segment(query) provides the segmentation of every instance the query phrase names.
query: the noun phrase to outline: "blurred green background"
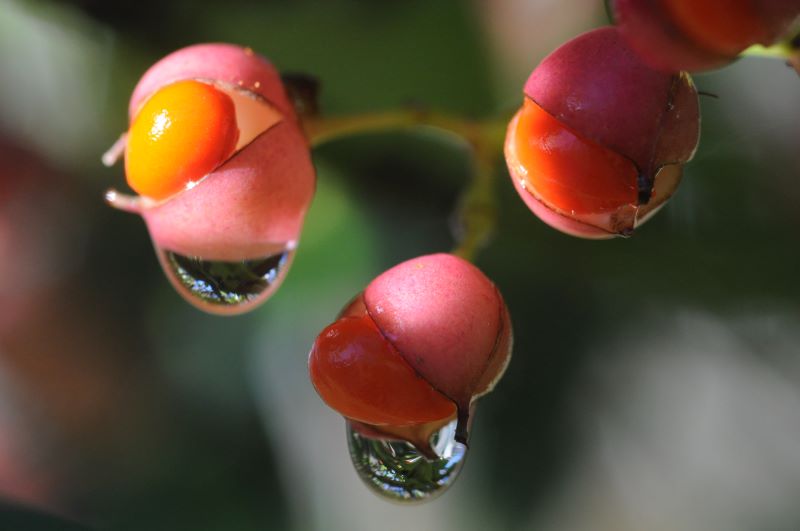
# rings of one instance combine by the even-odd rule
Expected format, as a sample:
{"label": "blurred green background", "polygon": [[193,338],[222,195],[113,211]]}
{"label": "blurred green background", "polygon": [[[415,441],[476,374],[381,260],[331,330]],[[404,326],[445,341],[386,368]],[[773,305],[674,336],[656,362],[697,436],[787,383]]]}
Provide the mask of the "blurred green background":
{"label": "blurred green background", "polygon": [[548,530],[787,530],[800,528],[800,356],[800,144],[800,78],[778,61],[751,58],[695,79],[699,89],[720,96],[704,99],[701,146],[672,202],[631,239],[592,243],[560,235],[536,219],[516,196],[500,159],[495,173],[500,215],[496,237],[477,262],[505,295],[515,328],[514,357],[503,381],[479,405],[467,468],[450,492],[426,506],[402,507],[379,500],[360,483],[348,460],[343,419],[320,402],[306,376],[306,355],[315,336],[372,277],[404,259],[450,248],[449,217],[470,169],[465,152],[424,132],[365,136],[330,143],[314,152],[320,181],[294,265],[281,289],[267,304],[245,317],[222,318],[205,315],[184,303],[164,279],[142,221],[104,206],[103,191],[125,183],[121,167],[103,168],[98,157],[126,127],[127,98],[145,68],[172,50],[195,42],[224,41],[250,46],[285,71],[311,73],[322,81],[321,105],[326,114],[373,111],[414,103],[477,118],[511,111],[520,103],[522,82],[541,58],[567,39],[607,21],[601,0],[273,1],[0,1],[0,500],[0,529],[72,529],[41,512],[98,529],[198,530],[525,529]]}

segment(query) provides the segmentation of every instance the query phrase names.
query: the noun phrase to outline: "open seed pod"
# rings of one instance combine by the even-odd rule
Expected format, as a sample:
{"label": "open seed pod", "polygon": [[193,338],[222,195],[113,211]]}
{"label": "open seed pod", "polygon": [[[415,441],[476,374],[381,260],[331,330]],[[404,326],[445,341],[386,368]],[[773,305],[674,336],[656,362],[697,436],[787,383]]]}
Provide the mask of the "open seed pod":
{"label": "open seed pod", "polygon": [[431,434],[456,417],[459,421],[455,439],[466,444],[471,409],[476,398],[489,392],[502,375],[510,359],[512,336],[509,314],[501,295],[489,279],[474,266],[460,258],[447,254],[433,254],[403,262],[378,276],[343,311],[335,322],[320,333],[309,355],[310,375],[316,390],[327,404],[352,421],[364,433],[374,437],[376,433],[409,441],[425,453]]}
{"label": "open seed pod", "polygon": [[532,73],[525,85],[523,106],[510,122],[505,143],[505,155],[514,186],[529,208],[546,223],[566,233],[587,238],[607,238],[617,235],[628,235],[657,211],[672,194],[680,181],[683,164],[693,157],[699,138],[699,109],[696,89],[686,73],[671,74],[652,69],[641,61],[620,36],[617,29],[609,27],[591,31],[568,42],[546,57]]}
{"label": "open seed pod", "polygon": [[106,200],[115,207],[143,215],[162,266],[178,292],[192,304],[211,313],[232,314],[244,312],[267,299],[279,285],[290,264],[315,187],[315,173],[310,157],[310,150],[276,69],[264,58],[245,48],[227,44],[201,44],[179,50],[162,59],[147,71],[134,89],[129,108],[130,128],[103,158],[110,165],[124,152],[128,184],[141,195],[128,197],[111,189]]}

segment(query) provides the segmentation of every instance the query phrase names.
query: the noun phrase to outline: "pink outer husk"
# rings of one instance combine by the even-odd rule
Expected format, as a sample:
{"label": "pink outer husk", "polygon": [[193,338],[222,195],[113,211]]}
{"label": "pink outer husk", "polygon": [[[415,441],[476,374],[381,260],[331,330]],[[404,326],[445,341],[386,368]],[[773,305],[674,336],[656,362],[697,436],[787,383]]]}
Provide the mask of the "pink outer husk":
{"label": "pink outer husk", "polygon": [[279,73],[269,61],[248,49],[229,44],[217,43],[193,45],[174,52],[163,58],[148,69],[135,87],[129,105],[129,117],[132,121],[144,101],[157,90],[164,86],[177,81],[189,79],[207,79],[229,85],[242,87],[264,98],[281,111],[287,119],[295,120],[295,112],[286,94]]}
{"label": "pink outer husk", "polygon": [[185,191],[160,204],[144,208],[142,212],[156,246],[188,256],[199,256],[208,260],[237,260],[259,258],[275,252],[276,245],[295,241],[298,237],[315,188],[315,174],[306,140],[295,121],[284,121],[267,130],[193,188]]}
{"label": "pink outer husk", "polygon": [[688,75],[657,71],[644,64],[638,56],[626,43],[616,28],[608,27],[588,32],[566,43],[545,58],[526,81],[524,92],[545,110],[566,125],[589,139],[630,159],[641,173],[653,176],[663,164],[687,162],[693,155],[699,138],[699,109],[696,91]]}
{"label": "pink outer husk", "polygon": [[620,32],[634,51],[648,64],[653,68],[668,72],[707,70],[723,66],[735,58],[706,49],[689,39],[677,26],[663,7],[660,0],[615,0],[614,5],[614,13]]}
{"label": "pink outer husk", "polygon": [[439,392],[456,402],[462,414],[467,415],[471,399],[490,390],[504,371],[510,355],[511,328],[506,308],[497,289],[479,269],[460,258],[447,254],[436,254],[419,257],[402,263],[385,272],[370,283],[363,296],[367,310],[383,334],[397,349],[408,363]]}

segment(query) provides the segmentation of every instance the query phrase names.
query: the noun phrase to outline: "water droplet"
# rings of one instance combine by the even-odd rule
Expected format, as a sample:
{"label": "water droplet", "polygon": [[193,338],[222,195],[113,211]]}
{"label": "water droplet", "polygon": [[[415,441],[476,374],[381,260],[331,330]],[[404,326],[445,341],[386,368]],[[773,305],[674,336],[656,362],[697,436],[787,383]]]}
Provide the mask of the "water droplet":
{"label": "water droplet", "polygon": [[348,422],[347,433],[351,458],[354,466],[361,479],[377,494],[392,501],[401,502],[420,502],[432,499],[441,494],[453,484],[461,471],[467,452],[466,446],[455,441],[456,420],[441,428],[431,439],[431,447],[438,458],[428,459],[411,443],[399,440],[387,440],[369,437],[360,433]]}
{"label": "water droplet", "polygon": [[166,250],[160,250],[159,256],[164,270],[176,290],[188,301],[199,309],[215,314],[234,314],[246,312],[268,299],[276,290],[285,276],[293,255],[293,251],[285,250],[263,258],[234,261],[218,261],[186,256]]}

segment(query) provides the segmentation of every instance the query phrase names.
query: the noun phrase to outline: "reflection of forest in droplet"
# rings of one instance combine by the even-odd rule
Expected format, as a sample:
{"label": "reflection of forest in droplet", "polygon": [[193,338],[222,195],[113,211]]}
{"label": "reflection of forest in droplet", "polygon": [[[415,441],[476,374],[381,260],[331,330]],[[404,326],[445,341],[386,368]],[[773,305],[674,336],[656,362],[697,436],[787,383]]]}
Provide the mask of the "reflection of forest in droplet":
{"label": "reflection of forest in droplet", "polygon": [[285,276],[294,253],[287,250],[264,258],[236,261],[218,261],[186,256],[162,249],[159,253],[165,273],[182,296],[198,308],[213,313],[239,313],[249,309],[270,297],[275,291]]}
{"label": "reflection of forest in droplet", "polygon": [[440,495],[452,485],[462,469],[467,450],[466,446],[455,441],[456,420],[445,426],[432,436],[431,445],[438,458],[429,460],[411,443],[404,441],[372,438],[359,433],[348,421],[347,426],[348,443],[352,462],[361,479],[377,494],[392,501],[401,502],[419,502],[432,499]]}

